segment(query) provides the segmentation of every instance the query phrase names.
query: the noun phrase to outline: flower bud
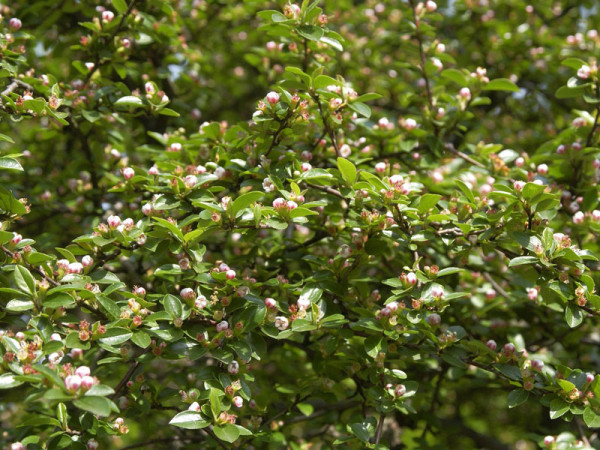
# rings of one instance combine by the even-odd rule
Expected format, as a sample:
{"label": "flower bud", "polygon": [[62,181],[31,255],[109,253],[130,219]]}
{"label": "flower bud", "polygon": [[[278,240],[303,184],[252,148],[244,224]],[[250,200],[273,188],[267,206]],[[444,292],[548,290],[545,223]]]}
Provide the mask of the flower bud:
{"label": "flower bud", "polygon": [[222,321],[215,325],[215,327],[217,332],[222,332],[228,329],[229,327],[229,325],[227,321]]}
{"label": "flower bud", "polygon": [[228,372],[233,375],[236,375],[239,371],[239,364],[237,361],[233,360],[228,366]]}
{"label": "flower bud", "polygon": [[495,351],[497,347],[497,346],[496,342],[493,340],[488,340],[486,343],[486,345],[490,350]]}
{"label": "flower bud", "polygon": [[271,91],[266,95],[266,99],[269,104],[274,105],[278,103],[280,99],[280,98],[279,94],[273,91]]}
{"label": "flower bud", "polygon": [[283,331],[287,329],[289,325],[289,322],[287,318],[282,316],[277,316],[275,319],[275,326],[281,331]]}
{"label": "flower bud", "polygon": [[16,31],[20,29],[22,27],[22,23],[20,19],[16,18],[11,18],[9,21],[9,25],[12,30]]}
{"label": "flower bud", "polygon": [[107,23],[111,22],[114,18],[114,13],[111,11],[107,10],[102,12],[102,21],[106,23]]}
{"label": "flower bud", "polygon": [[80,388],[81,384],[81,377],[78,375],[71,375],[66,377],[64,383],[65,383],[65,387],[68,391],[73,392],[75,392]]}
{"label": "flower bud", "polygon": [[240,408],[243,406],[243,401],[242,397],[238,396],[236,396],[232,399],[232,403],[233,403],[235,407]]}

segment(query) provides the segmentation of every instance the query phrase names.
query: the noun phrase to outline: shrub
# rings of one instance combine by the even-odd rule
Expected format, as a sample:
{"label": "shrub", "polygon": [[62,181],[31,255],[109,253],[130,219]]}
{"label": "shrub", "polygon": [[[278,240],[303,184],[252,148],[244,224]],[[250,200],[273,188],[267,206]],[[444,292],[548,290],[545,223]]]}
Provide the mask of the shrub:
{"label": "shrub", "polygon": [[0,209],[0,323],[1,443],[13,448],[328,448],[504,448],[507,444],[561,449],[599,445],[591,429],[600,426],[597,328],[600,300],[595,291],[600,217],[598,198],[600,83],[595,55],[600,45],[598,32],[585,26],[599,20],[595,2],[454,1],[324,2],[301,3],[114,0],[99,7],[87,2],[37,0],[2,6]]}

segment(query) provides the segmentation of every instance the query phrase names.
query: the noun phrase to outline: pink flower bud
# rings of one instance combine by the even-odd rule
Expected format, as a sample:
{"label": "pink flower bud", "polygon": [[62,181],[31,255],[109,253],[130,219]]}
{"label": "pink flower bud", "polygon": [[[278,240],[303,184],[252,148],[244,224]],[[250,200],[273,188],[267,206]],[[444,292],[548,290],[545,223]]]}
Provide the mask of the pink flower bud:
{"label": "pink flower bud", "polygon": [[460,97],[466,100],[469,100],[471,97],[471,93],[469,88],[465,87],[463,87],[460,91],[459,93]]}
{"label": "pink flower bud", "polygon": [[115,229],[121,224],[121,220],[119,216],[112,215],[108,217],[107,222],[109,226],[111,229]]}
{"label": "pink flower bud", "polygon": [[93,70],[95,66],[96,65],[92,62],[87,62],[84,64],[88,70],[89,71]]}
{"label": "pink flower bud", "polygon": [[22,235],[13,232],[13,236],[11,240],[10,241],[11,245],[16,246],[14,245],[18,245],[22,240]]}
{"label": "pink flower bud", "polygon": [[443,297],[444,295],[444,289],[440,286],[434,286],[431,290],[431,294],[434,299],[439,299]]}
{"label": "pink flower bud", "polygon": [[302,172],[306,172],[312,169],[312,167],[310,163],[309,163],[306,162],[301,164],[301,170]]}
{"label": "pink flower bud", "polygon": [[514,182],[513,187],[517,192],[521,192],[523,189],[526,183],[522,181],[518,180]]}
{"label": "pink flower bud", "polygon": [[592,213],[592,217],[593,221],[597,222],[600,221],[600,210],[593,210]]}
{"label": "pink flower bud", "polygon": [[107,23],[112,21],[114,18],[114,14],[112,11],[107,10],[103,12],[102,13],[102,20]]}
{"label": "pink flower bud", "polygon": [[584,221],[585,220],[585,216],[583,212],[579,211],[575,213],[573,217],[573,222],[578,225],[582,224]]}
{"label": "pink flower bud", "polygon": [[506,343],[504,346],[504,353],[507,355],[511,355],[515,352],[516,348],[515,348],[514,344],[510,343]]}
{"label": "pink flower bud", "polygon": [[287,202],[287,207],[290,211],[294,209],[298,206],[296,202],[290,200],[290,201]]}
{"label": "pink flower bud", "polygon": [[265,306],[270,309],[274,309],[277,307],[277,303],[275,299],[271,298],[265,298],[264,301]]}
{"label": "pink flower bud", "polygon": [[542,175],[546,175],[548,172],[548,166],[545,164],[541,164],[537,166],[537,170],[538,174]]}
{"label": "pink flower bud", "polygon": [[396,386],[394,390],[394,396],[397,397],[401,397],[405,395],[406,393],[406,389],[404,385],[400,384]]}
{"label": "pink flower bud", "polygon": [[437,9],[437,5],[434,1],[430,0],[428,0],[425,5],[426,8],[428,12],[433,12]]}
{"label": "pink flower bud", "polygon": [[341,156],[345,158],[348,158],[351,154],[351,148],[348,144],[344,144],[340,147],[339,151]]}
{"label": "pink flower bud", "polygon": [[417,121],[411,118],[409,118],[404,121],[404,126],[405,130],[410,131],[414,130],[417,126]]}
{"label": "pink flower bud", "polygon": [[437,326],[441,323],[441,319],[440,315],[436,313],[431,313],[427,318],[428,323],[432,326]]}
{"label": "pink flower bud", "polygon": [[541,360],[535,359],[531,361],[531,366],[534,371],[540,372],[543,370],[544,364]]}
{"label": "pink flower bud", "polygon": [[287,329],[289,325],[289,322],[287,318],[282,316],[277,316],[275,319],[275,326],[281,331],[283,331]]}
{"label": "pink flower bud", "polygon": [[129,39],[125,38],[124,37],[121,41],[122,44],[124,48],[129,49],[131,46],[131,41]]}
{"label": "pink flower bud", "polygon": [[74,263],[70,263],[67,268],[67,273],[72,274],[78,274],[82,273],[83,269],[83,265],[81,263],[75,262]]}
{"label": "pink flower bud", "polygon": [[186,188],[191,189],[197,184],[197,177],[194,175],[189,175],[185,177],[184,182]]}
{"label": "pink flower bud", "polygon": [[151,175],[158,175],[159,173],[158,167],[155,165],[154,165],[148,170],[148,174]]}
{"label": "pink flower bud", "polygon": [[88,255],[84,255],[81,261],[83,267],[90,267],[92,264],[93,266],[94,261],[92,257]]}
{"label": "pink flower bud", "polygon": [[16,31],[20,29],[22,27],[22,23],[20,19],[16,18],[12,18],[9,20],[9,24],[10,28]]}
{"label": "pink flower bud", "polygon": [[239,371],[239,364],[237,361],[233,360],[228,366],[228,372],[233,375],[236,375]]}
{"label": "pink flower bud", "polygon": [[286,207],[287,203],[284,198],[276,198],[273,202],[273,208],[277,209],[281,209],[285,207]]}
{"label": "pink flower bud", "polygon": [[50,340],[53,341],[61,341],[62,339],[59,333],[54,333],[50,336]]}
{"label": "pink flower bud", "polygon": [[586,383],[592,383],[594,381],[595,377],[592,373],[586,373]]}
{"label": "pink flower bud", "polygon": [[549,435],[544,438],[544,446],[545,444],[548,448],[549,447],[555,442],[555,438],[554,437]]}
{"label": "pink flower bud", "polygon": [[411,272],[409,272],[406,276],[406,280],[409,285],[415,285],[417,282],[417,277],[415,273]]}
{"label": "pink flower bud", "polygon": [[563,145],[559,145],[556,150],[556,153],[559,154],[564,154],[565,150],[565,146]]}
{"label": "pink flower bud", "polygon": [[88,390],[93,386],[95,381],[93,377],[89,376],[83,376],[81,380],[81,385],[82,389],[87,390]]}
{"label": "pink flower bud", "polygon": [[171,152],[180,152],[182,149],[182,144],[178,142],[171,143],[167,150]]}
{"label": "pink flower bud", "polygon": [[227,270],[226,274],[226,278],[229,280],[231,280],[235,279],[236,275],[236,273],[235,271],[230,269],[231,270]]}
{"label": "pink flower bud", "polygon": [[185,288],[180,291],[180,296],[185,300],[194,300],[196,297],[195,291],[190,288]]}
{"label": "pink flower bud", "polygon": [[99,446],[99,443],[94,439],[89,439],[86,444],[87,450],[97,450]]}
{"label": "pink flower bud", "polygon": [[486,343],[486,345],[490,350],[495,351],[497,347],[497,346],[496,342],[493,340],[488,340]]}
{"label": "pink flower bud", "polygon": [[200,295],[195,301],[195,307],[198,309],[204,309],[207,305],[208,303],[206,298],[204,295]]}
{"label": "pink flower bud", "polygon": [[238,408],[241,408],[243,405],[243,401],[242,397],[238,396],[235,396],[232,400],[233,405]]}
{"label": "pink flower bud", "polygon": [[523,157],[518,157],[515,161],[515,166],[518,167],[523,167],[525,163],[525,161]]}
{"label": "pink flower bud", "polygon": [[134,168],[127,167],[122,170],[123,177],[127,180],[129,180],[133,178],[135,174]]}
{"label": "pink flower bud", "polygon": [[385,162],[380,162],[375,165],[375,171],[380,174],[386,171],[387,166]]}
{"label": "pink flower bud", "polygon": [[215,327],[217,332],[221,332],[226,331],[229,327],[229,325],[227,321],[222,321],[215,325]]}
{"label": "pink flower bud", "polygon": [[279,94],[273,91],[271,91],[266,95],[266,99],[269,104],[274,105],[278,103],[280,99],[280,98]]}
{"label": "pink flower bud", "polygon": [[577,76],[582,79],[588,79],[591,73],[591,70],[589,66],[585,65],[584,65],[580,67],[577,72]]}
{"label": "pink flower bud", "polygon": [[80,366],[75,370],[76,375],[81,376],[79,377],[89,376],[91,372],[90,368],[86,366]]}
{"label": "pink flower bud", "polygon": [[64,382],[65,384],[66,389],[71,392],[75,392],[76,391],[80,388],[81,384],[81,377],[78,375],[71,375],[66,377]]}
{"label": "pink flower bud", "polygon": [[153,207],[151,203],[147,203],[142,206],[142,213],[147,216],[151,215],[153,211]]}

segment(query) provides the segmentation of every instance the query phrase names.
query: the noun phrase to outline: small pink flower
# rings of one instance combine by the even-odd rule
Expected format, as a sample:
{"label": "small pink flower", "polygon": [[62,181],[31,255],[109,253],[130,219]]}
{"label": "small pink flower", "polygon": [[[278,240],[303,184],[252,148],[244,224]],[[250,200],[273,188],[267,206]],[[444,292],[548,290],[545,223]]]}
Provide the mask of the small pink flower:
{"label": "small pink flower", "polygon": [[126,218],[122,223],[123,228],[128,231],[132,230],[134,226],[134,222],[133,219],[129,218]]}
{"label": "small pink flower", "polygon": [[404,126],[405,130],[410,131],[414,130],[417,126],[417,121],[411,118],[409,118],[404,121]]}
{"label": "small pink flower", "polygon": [[114,13],[111,11],[107,10],[103,12],[102,13],[102,18],[103,22],[107,23],[112,21],[114,18]]}
{"label": "small pink flower", "polygon": [[600,221],[600,210],[593,210],[592,213],[592,217],[593,221],[597,222]]}
{"label": "small pink flower", "polygon": [[233,360],[228,366],[228,372],[233,375],[236,375],[239,371],[239,364],[237,361]]}
{"label": "small pink flower", "polygon": [[185,177],[184,182],[186,188],[191,189],[197,184],[197,177],[194,175],[189,175]]}
{"label": "small pink flower", "polygon": [[384,173],[387,167],[386,163],[384,162],[380,162],[375,165],[375,171],[378,173]]}
{"label": "small pink flower", "polygon": [[305,162],[301,164],[301,170],[302,172],[306,172],[312,169],[312,165],[310,163],[306,162]]}
{"label": "small pink flower", "polygon": [[112,215],[108,217],[107,222],[109,226],[111,229],[115,229],[121,224],[121,220],[119,216]]}
{"label": "small pink flower", "polygon": [[541,164],[537,166],[537,170],[538,174],[542,175],[546,175],[548,173],[548,169],[549,169],[547,164]]}
{"label": "small pink flower", "polygon": [[94,439],[89,439],[86,444],[87,450],[97,450],[99,446],[99,443]]}
{"label": "small pink flower", "polygon": [[85,366],[81,366],[77,368],[75,372],[76,374],[77,375],[81,377],[88,376],[91,374],[91,371],[89,367]]}
{"label": "small pink flower", "polygon": [[430,0],[428,0],[425,5],[426,8],[428,12],[432,12],[436,11],[437,7],[437,5],[434,1]]}
{"label": "small pink flower", "polygon": [[518,157],[515,161],[515,166],[518,167],[523,167],[525,163],[525,161],[523,157]]}
{"label": "small pink flower", "polygon": [[400,384],[396,386],[394,390],[394,396],[397,397],[401,397],[405,395],[406,393],[406,389],[404,385]]}
{"label": "small pink flower", "polygon": [[490,350],[495,351],[497,347],[497,346],[496,342],[493,340],[488,340],[486,343],[486,345]]}
{"label": "small pink flower", "polygon": [[518,180],[514,182],[513,187],[517,192],[521,192],[523,189],[526,183],[523,181]]}
{"label": "small pink flower", "polygon": [[153,207],[151,203],[147,203],[142,206],[142,213],[147,216],[151,215],[153,211]]}
{"label": "small pink flower", "polygon": [[64,382],[67,390],[73,392],[77,391],[80,387],[81,385],[81,377],[78,375],[71,375],[66,377]]}
{"label": "small pink flower", "polygon": [[439,314],[433,313],[427,317],[427,319],[428,323],[432,326],[438,326],[441,322],[441,318]]}
{"label": "small pink flower", "polygon": [[469,88],[465,87],[463,87],[460,91],[459,93],[460,97],[466,100],[472,99],[471,98],[471,93]]}
{"label": "small pink flower", "polygon": [[275,319],[275,326],[281,331],[283,331],[287,329],[289,325],[289,322],[287,318],[282,316],[277,316]]}
{"label": "small pink flower", "polygon": [[22,235],[13,232],[13,236],[11,240],[10,241],[11,245],[18,245],[22,240]]}
{"label": "small pink flower", "polygon": [[409,272],[406,276],[406,280],[409,285],[415,285],[417,282],[417,277],[415,273],[411,272]]}
{"label": "small pink flower", "polygon": [[82,264],[78,262],[73,262],[75,263],[69,263],[68,267],[67,268],[67,273],[72,274],[78,274],[82,273],[83,269],[83,265]]}
{"label": "small pink flower", "polygon": [[167,150],[171,152],[180,152],[182,149],[182,144],[178,142],[171,143]]}
{"label": "small pink flower", "polygon": [[133,292],[136,296],[143,297],[146,295],[146,291],[145,288],[137,286],[138,287],[135,287]]}
{"label": "small pink flower", "polygon": [[90,267],[94,262],[93,258],[91,256],[87,255],[83,256],[83,257],[81,261],[83,266],[84,267]]}
{"label": "small pink flower", "polygon": [[531,361],[531,366],[534,371],[541,372],[544,366],[544,364],[541,360],[535,359]]}
{"label": "small pink flower", "polygon": [[271,91],[266,95],[266,99],[269,104],[274,105],[278,103],[280,99],[280,98],[279,94],[273,91]]}
{"label": "small pink flower", "polygon": [[507,355],[511,355],[515,352],[516,348],[515,348],[514,344],[510,343],[506,343],[508,344],[505,344],[503,349],[505,354]]}
{"label": "small pink flower", "polygon": [[200,295],[195,301],[195,307],[198,309],[204,309],[207,305],[208,303],[206,298],[204,295]]}
{"label": "small pink flower", "polygon": [[84,64],[89,71],[93,70],[95,66],[96,65],[92,62],[87,62]]}
{"label": "small pink flower", "polygon": [[281,209],[286,207],[287,203],[285,199],[281,198],[276,198],[273,202],[272,206],[276,209]]}
{"label": "small pink flower", "polygon": [[544,446],[545,444],[548,448],[549,447],[555,442],[555,438],[552,436],[549,435],[544,438]]}
{"label": "small pink flower", "polygon": [[591,70],[589,66],[585,65],[584,65],[580,67],[577,72],[577,76],[582,79],[588,79],[591,73]]}
{"label": "small pink flower", "polygon": [[217,332],[221,332],[226,331],[229,327],[229,325],[227,321],[222,321],[215,325],[215,327]]}
{"label": "small pink flower", "polygon": [[265,306],[270,309],[274,309],[277,307],[277,303],[275,299],[271,298],[265,298],[264,301]]}
{"label": "small pink flower", "polygon": [[85,390],[89,390],[94,384],[95,381],[93,377],[89,376],[83,376],[81,380],[81,388]]}
{"label": "small pink flower", "polygon": [[399,307],[398,303],[396,301],[392,301],[386,305],[386,308],[390,310],[391,313],[393,313],[397,311]]}
{"label": "small pink flower", "polygon": [[193,289],[189,288],[185,288],[180,291],[180,296],[185,300],[194,300],[196,297],[196,295]]}
{"label": "small pink flower", "polygon": [[122,172],[123,176],[126,180],[129,180],[133,178],[135,174],[135,172],[133,168],[127,167],[125,168],[124,168]]}
{"label": "small pink flower", "polygon": [[20,29],[22,27],[22,23],[20,19],[16,18],[12,18],[9,20],[9,24],[10,28],[16,31]]}
{"label": "small pink flower", "polygon": [[341,156],[345,158],[349,157],[351,154],[351,148],[348,144],[344,144],[340,147],[339,151]]}
{"label": "small pink flower", "polygon": [[50,340],[53,341],[61,341],[62,339],[59,333],[54,333],[50,336]]}
{"label": "small pink flower", "polygon": [[433,286],[431,290],[431,294],[434,299],[439,299],[443,297],[444,295],[444,289],[440,286]]}
{"label": "small pink flower", "polygon": [[528,288],[526,289],[529,300],[536,300],[538,296],[538,290],[534,288]]}
{"label": "small pink flower", "polygon": [[243,405],[243,401],[242,397],[238,396],[235,396],[232,400],[232,402],[236,408],[241,408]]}
{"label": "small pink flower", "polygon": [[235,279],[236,275],[236,273],[235,271],[230,269],[231,270],[227,270],[226,274],[226,278],[229,280],[231,280]]}
{"label": "small pink flower", "polygon": [[155,88],[153,83],[151,82],[146,82],[144,86],[144,88],[147,94],[151,95],[155,93]]}
{"label": "small pink flower", "polygon": [[585,216],[583,212],[579,211],[575,213],[573,217],[573,222],[578,225],[582,224],[584,221],[585,220]]}

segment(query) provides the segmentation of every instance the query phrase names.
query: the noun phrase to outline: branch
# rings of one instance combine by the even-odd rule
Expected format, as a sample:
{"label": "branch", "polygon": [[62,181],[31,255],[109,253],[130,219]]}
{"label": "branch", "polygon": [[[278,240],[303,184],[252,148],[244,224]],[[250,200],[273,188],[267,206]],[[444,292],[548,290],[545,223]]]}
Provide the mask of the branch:
{"label": "branch", "polygon": [[[20,86],[26,89],[31,90],[33,91],[33,87],[27,83],[17,79],[13,79],[13,80],[1,94],[2,96],[6,96],[13,92],[16,88]],[[2,104],[2,102],[0,99],[0,104]]]}
{"label": "branch", "polygon": [[323,186],[314,185],[307,182],[307,186],[311,187],[318,190],[334,195],[340,198],[345,200],[346,199],[339,191],[329,187]]}
{"label": "branch", "polygon": [[[126,11],[122,16],[120,21],[118,25],[113,32],[107,42],[112,42],[121,29],[125,21],[130,14],[137,0],[132,0],[128,7]],[[85,79],[85,85],[89,82],[94,73],[101,67],[100,60],[100,55],[101,54],[97,53],[94,63],[94,67],[89,71]]]}
{"label": "branch", "polygon": [[[112,397],[114,401],[121,390],[130,379],[135,371],[141,363],[138,359],[129,369],[119,383],[115,389],[115,392]],[[151,347],[146,348],[140,355],[141,356],[150,351]]]}
{"label": "branch", "polygon": [[381,413],[378,424],[376,431],[375,440],[374,444],[375,442],[376,446],[380,441],[383,430],[384,421],[385,419],[385,415]]}
{"label": "branch", "polygon": [[[46,275],[46,274],[41,268],[34,266],[24,261],[23,261],[28,268],[33,271],[37,273],[41,276],[47,281],[55,287],[61,284]],[[4,245],[0,245],[0,248],[9,256],[16,261],[16,254],[8,249]]]}
{"label": "branch", "polygon": [[314,101],[318,104],[320,115],[322,119],[325,131],[326,131],[330,138],[334,147],[336,154],[336,156],[340,157],[338,146],[333,131],[329,125],[326,118],[319,98],[318,94],[314,94],[313,97]]}

